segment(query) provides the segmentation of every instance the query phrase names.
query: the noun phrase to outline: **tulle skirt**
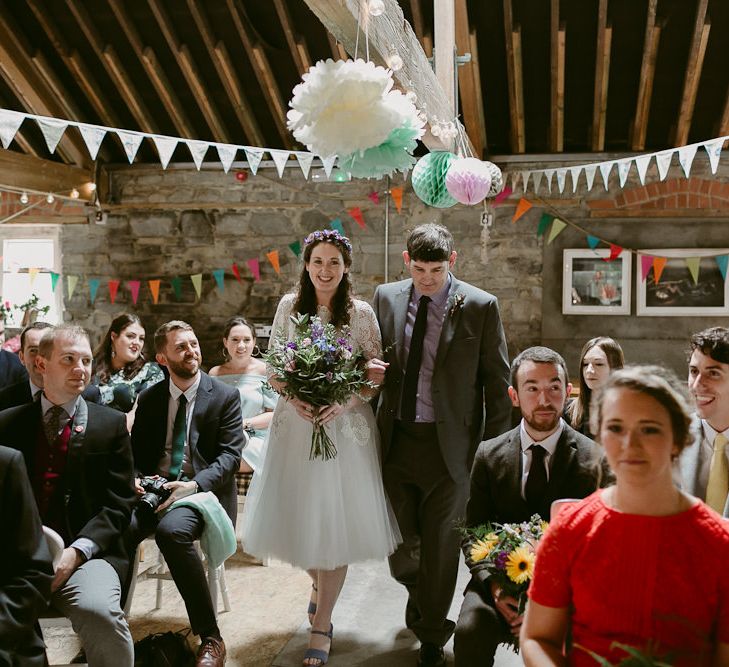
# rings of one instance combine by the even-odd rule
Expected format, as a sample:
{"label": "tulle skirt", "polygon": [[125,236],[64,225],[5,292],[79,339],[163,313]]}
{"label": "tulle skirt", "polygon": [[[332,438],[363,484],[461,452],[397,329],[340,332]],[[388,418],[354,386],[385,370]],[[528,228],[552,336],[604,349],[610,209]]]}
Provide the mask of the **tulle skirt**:
{"label": "tulle skirt", "polygon": [[378,434],[373,412],[368,404],[358,405],[334,419],[326,428],[338,451],[336,458],[328,461],[309,460],[312,430],[311,423],[299,417],[288,402],[280,400],[275,408],[266,446],[264,462],[255,472],[245,504],[243,516],[243,546],[245,551],[261,558],[274,558],[304,569],[332,569],[355,562],[384,558],[393,552],[401,538],[394,515],[384,493],[378,451]]}

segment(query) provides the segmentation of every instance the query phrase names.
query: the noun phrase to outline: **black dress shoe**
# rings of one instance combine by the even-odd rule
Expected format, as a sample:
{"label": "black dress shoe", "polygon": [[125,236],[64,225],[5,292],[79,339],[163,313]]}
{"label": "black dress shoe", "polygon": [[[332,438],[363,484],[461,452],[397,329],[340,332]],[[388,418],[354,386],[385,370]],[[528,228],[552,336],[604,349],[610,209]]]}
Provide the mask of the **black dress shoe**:
{"label": "black dress shoe", "polygon": [[420,649],[417,663],[418,667],[446,667],[447,663],[445,657],[443,647],[432,643],[422,643]]}

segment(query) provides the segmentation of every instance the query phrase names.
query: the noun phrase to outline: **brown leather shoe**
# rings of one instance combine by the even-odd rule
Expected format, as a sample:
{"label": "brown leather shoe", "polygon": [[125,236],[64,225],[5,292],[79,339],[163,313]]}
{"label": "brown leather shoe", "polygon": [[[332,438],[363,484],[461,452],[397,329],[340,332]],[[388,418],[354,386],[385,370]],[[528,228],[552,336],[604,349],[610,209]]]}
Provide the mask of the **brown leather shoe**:
{"label": "brown leather shoe", "polygon": [[223,640],[211,637],[203,638],[197,654],[196,667],[224,667],[226,656],[226,650]]}

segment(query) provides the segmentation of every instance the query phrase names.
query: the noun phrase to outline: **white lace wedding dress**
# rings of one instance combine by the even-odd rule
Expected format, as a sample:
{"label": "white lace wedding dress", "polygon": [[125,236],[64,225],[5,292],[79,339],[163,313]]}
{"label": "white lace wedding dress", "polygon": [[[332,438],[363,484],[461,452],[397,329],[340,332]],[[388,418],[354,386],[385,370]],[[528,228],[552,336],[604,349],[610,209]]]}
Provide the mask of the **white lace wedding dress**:
{"label": "white lace wedding dress", "polygon": [[[245,504],[243,519],[243,548],[261,559],[271,557],[305,569],[331,569],[358,561],[384,558],[393,552],[401,537],[394,516],[384,495],[379,458],[379,435],[370,404],[359,403],[330,422],[326,428],[337,449],[337,456],[332,460],[309,460],[312,424],[300,417],[290,403],[282,399],[277,402],[269,432],[264,463],[254,477]],[[369,359],[381,355],[381,336],[374,312],[366,302],[354,299],[350,319],[353,346]],[[295,329],[289,318],[295,297],[289,293],[281,299],[274,320],[272,334],[284,328],[292,338]],[[330,319],[329,309],[320,306],[318,313],[325,323]]]}

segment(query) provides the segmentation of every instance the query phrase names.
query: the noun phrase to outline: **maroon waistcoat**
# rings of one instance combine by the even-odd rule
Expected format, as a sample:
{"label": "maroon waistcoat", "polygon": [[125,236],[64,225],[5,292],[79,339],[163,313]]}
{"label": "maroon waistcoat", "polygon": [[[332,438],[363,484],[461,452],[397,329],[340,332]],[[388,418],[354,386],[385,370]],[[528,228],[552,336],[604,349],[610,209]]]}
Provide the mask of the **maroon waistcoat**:
{"label": "maroon waistcoat", "polygon": [[53,444],[49,443],[42,426],[38,431],[32,480],[33,489],[42,523],[59,533],[67,544],[70,537],[67,530],[66,513],[64,492],[65,488],[63,477],[67,462],[72,420],[69,420]]}

